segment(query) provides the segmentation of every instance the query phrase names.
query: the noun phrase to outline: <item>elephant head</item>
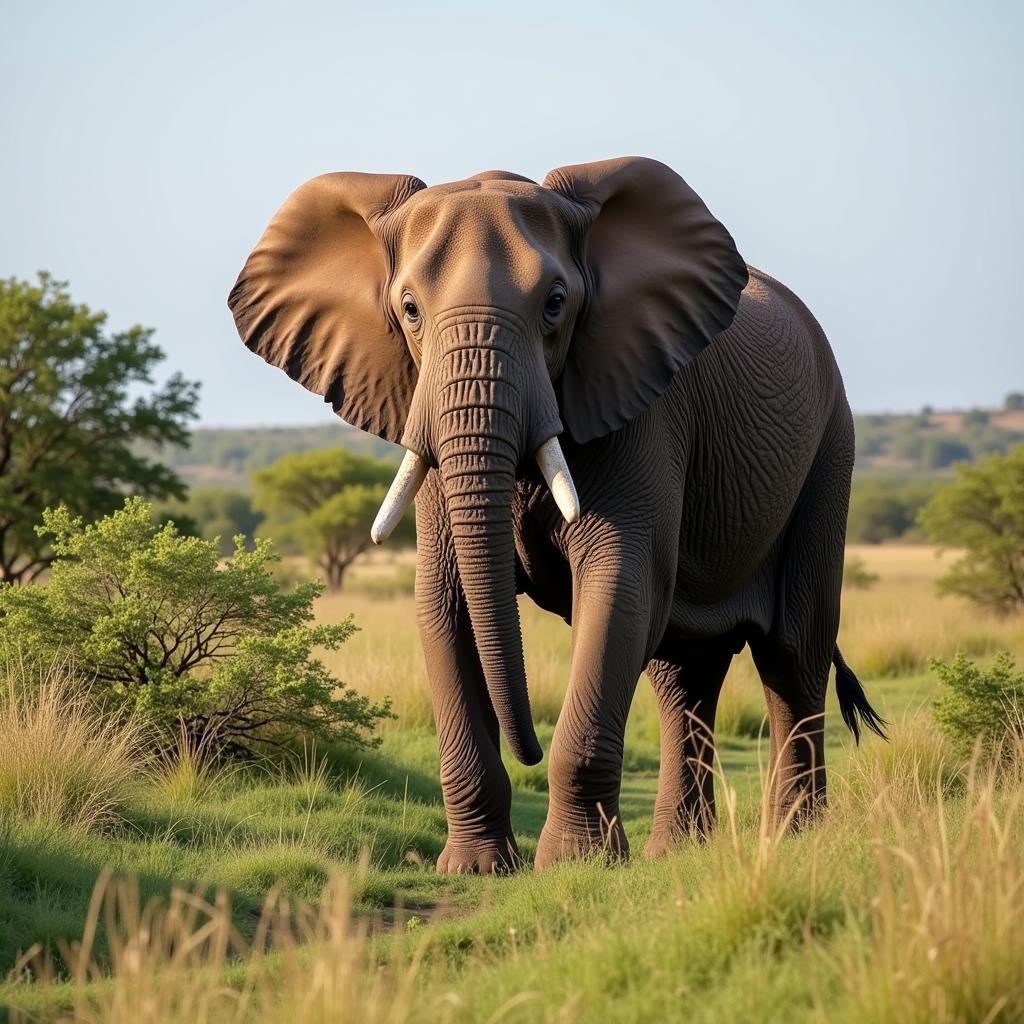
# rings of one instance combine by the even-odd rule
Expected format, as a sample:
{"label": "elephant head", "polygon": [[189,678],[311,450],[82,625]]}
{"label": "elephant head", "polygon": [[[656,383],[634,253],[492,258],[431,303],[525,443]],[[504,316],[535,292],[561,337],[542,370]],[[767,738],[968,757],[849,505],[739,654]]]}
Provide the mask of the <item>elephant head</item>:
{"label": "elephant head", "polygon": [[570,523],[581,514],[573,483],[557,438],[565,430],[580,444],[617,430],[661,396],[676,373],[729,325],[748,276],[729,234],[679,176],[655,160],[626,158],[556,169],[540,185],[514,174],[490,171],[457,183],[429,187],[413,176],[348,173],[325,174],[300,187],[277,213],[242,270],[228,301],[241,337],[249,348],[330,403],[351,424],[404,446],[408,452],[372,531],[378,544],[394,528],[432,465],[440,471],[460,576],[488,689],[499,723],[517,758],[531,765],[542,757],[530,716],[516,597],[512,503],[515,475],[524,458],[535,457],[561,511]]}

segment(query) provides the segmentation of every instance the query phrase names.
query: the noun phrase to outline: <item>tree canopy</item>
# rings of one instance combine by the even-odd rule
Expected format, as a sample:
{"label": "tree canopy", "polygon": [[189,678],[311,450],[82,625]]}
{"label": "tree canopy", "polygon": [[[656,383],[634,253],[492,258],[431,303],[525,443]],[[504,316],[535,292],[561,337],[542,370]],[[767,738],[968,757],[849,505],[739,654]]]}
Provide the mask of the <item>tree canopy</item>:
{"label": "tree canopy", "polygon": [[[285,455],[272,465],[253,474],[255,508],[267,513],[268,520],[263,529],[267,534],[282,540],[290,538],[321,567],[331,591],[340,588],[345,571],[354,559],[370,545],[370,528],[396,470],[393,464],[359,456],[340,447]],[[407,517],[396,533],[395,540],[411,540],[414,535],[411,517]]]}
{"label": "tree canopy", "polygon": [[985,607],[1002,614],[1024,610],[1024,444],[1004,455],[994,454],[975,465],[960,465],[956,481],[937,491],[920,513],[920,522],[932,540],[945,547],[965,549],[965,553],[939,581],[940,591],[959,594]]}
{"label": "tree canopy", "polygon": [[[158,498],[184,496],[185,487],[176,474],[155,459],[139,454],[139,444],[183,446],[188,442],[187,422],[194,416],[199,386],[174,373],[163,385],[153,388],[153,371],[164,355],[152,339],[153,330],[136,325],[118,333],[107,330],[107,314],[73,302],[64,284],[41,272],[35,284],[11,278],[0,282],[0,582],[31,581],[52,562],[52,553],[34,528],[46,507],[65,504],[72,513],[92,519],[118,508],[127,492]],[[150,385],[145,395],[138,394],[138,385]]]}

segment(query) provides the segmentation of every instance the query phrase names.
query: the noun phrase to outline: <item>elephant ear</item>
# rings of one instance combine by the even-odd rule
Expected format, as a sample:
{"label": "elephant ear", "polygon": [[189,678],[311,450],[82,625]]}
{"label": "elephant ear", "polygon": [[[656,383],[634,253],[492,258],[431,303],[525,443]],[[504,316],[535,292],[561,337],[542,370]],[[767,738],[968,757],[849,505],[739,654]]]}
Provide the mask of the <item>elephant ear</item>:
{"label": "elephant ear", "polygon": [[404,338],[386,313],[385,297],[392,261],[380,234],[385,217],[426,185],[414,176],[352,173],[332,173],[312,179],[293,193],[271,221],[242,270],[227,300],[239,333],[248,348],[327,401],[348,423],[396,443],[402,433],[416,378],[416,369]]}
{"label": "elephant ear", "polygon": [[731,236],[682,178],[660,162],[641,158],[622,158],[554,169],[542,184],[569,199],[581,213],[583,270],[589,281],[587,306],[576,327],[561,380],[562,415],[573,437],[582,443],[619,429],[662,395],[678,371],[697,356],[732,321],[748,274]]}

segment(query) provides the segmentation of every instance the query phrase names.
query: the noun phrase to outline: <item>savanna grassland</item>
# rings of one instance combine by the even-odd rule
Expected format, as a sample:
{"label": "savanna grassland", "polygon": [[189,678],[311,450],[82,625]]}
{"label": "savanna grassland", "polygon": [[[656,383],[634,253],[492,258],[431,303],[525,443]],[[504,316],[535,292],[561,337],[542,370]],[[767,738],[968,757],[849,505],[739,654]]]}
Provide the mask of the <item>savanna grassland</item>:
{"label": "savanna grassland", "polygon": [[[936,598],[933,582],[949,559],[926,547],[884,546],[852,550],[877,582],[845,592],[841,645],[891,729],[889,744],[869,736],[856,748],[829,697],[830,808],[820,825],[795,835],[771,830],[759,811],[765,762],[764,702],[747,654],[735,659],[719,713],[719,831],[655,863],[641,859],[657,785],[658,725],[651,689],[641,679],[629,725],[621,812],[636,857],[625,867],[588,862],[505,878],[435,875],[432,865],[446,838],[430,703],[415,631],[409,556],[378,554],[353,567],[340,594],[322,598],[317,613],[326,620],[353,614],[361,631],[328,658],[340,678],[371,697],[391,696],[396,717],[380,725],[381,745],[373,751],[308,750],[289,767],[217,768],[196,755],[153,761],[119,723],[86,717],[57,677],[34,703],[3,695],[1,734],[18,738],[0,751],[0,976],[0,999],[13,1019],[144,1021],[594,1021],[1024,1021],[1024,749],[1011,753],[1000,773],[963,763],[934,725],[929,708],[937,684],[927,662],[962,650],[982,661],[1001,648],[1024,657],[1022,621],[988,616],[956,598]],[[522,605],[532,705],[542,744],[549,743],[568,675],[569,633],[563,622]],[[545,765],[508,765],[515,789],[513,821],[527,863],[546,811]],[[15,775],[39,782],[20,811],[4,798]]]}

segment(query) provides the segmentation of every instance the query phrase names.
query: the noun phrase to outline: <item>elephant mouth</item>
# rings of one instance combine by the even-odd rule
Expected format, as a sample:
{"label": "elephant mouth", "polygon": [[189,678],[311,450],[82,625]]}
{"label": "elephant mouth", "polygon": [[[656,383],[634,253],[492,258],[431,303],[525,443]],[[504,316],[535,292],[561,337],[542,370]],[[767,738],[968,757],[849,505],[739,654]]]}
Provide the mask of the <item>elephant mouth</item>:
{"label": "elephant mouth", "polygon": [[[424,456],[412,450],[407,450],[371,528],[370,535],[374,544],[381,545],[388,539],[412,504],[430,469],[430,464]],[[571,473],[557,437],[550,437],[535,451],[534,458],[558,508],[567,523],[574,524],[581,518],[579,499]]]}

